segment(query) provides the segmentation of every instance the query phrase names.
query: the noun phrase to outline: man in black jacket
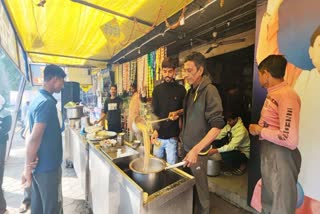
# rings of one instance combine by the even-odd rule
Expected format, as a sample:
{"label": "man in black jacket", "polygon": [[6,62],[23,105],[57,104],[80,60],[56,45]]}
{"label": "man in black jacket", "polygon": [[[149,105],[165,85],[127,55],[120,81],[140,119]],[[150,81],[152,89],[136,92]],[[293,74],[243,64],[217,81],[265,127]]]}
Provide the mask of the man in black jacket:
{"label": "man in black jacket", "polygon": [[186,153],[184,160],[194,176],[196,183],[197,196],[195,199],[195,213],[209,214],[210,202],[207,175],[207,168],[208,152],[211,144],[219,134],[225,123],[222,114],[223,111],[220,96],[216,87],[212,83],[210,78],[206,73],[206,58],[200,53],[194,52],[185,58],[184,69],[186,73],[186,79],[191,86],[191,88],[188,92],[184,101],[183,109],[169,114],[169,118],[176,119],[183,111],[183,124],[180,136],[183,143],[184,150]]}
{"label": "man in black jacket", "polygon": [[0,213],[6,213],[6,202],[3,195],[2,184],[3,183],[4,169],[7,142],[9,138],[8,134],[10,130],[12,121],[11,115],[8,111],[4,109],[5,100],[0,94]]}
{"label": "man in black jacket", "polygon": [[[162,74],[163,82],[155,87],[153,91],[152,98],[152,102],[153,112],[159,119],[166,118],[170,112],[175,111],[182,108],[183,102],[186,92],[185,88],[174,80],[175,74],[175,67],[173,61],[169,58],[165,58],[162,63]],[[173,164],[177,162],[177,150],[178,138],[180,130],[179,125],[179,121],[166,120],[160,123],[158,128],[154,130],[152,137],[152,142],[154,145],[153,154],[159,158],[163,158],[166,151],[166,159],[169,164]]]}

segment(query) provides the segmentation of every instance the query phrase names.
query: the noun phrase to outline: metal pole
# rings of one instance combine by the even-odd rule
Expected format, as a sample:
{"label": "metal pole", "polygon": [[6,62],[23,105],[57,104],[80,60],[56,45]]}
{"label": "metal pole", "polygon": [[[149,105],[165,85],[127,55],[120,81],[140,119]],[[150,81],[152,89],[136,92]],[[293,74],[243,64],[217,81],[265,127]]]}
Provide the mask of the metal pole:
{"label": "metal pole", "polygon": [[22,76],[20,82],[18,96],[17,101],[14,112],[13,111],[12,120],[12,124],[8,142],[10,144],[6,147],[8,148],[7,150],[6,159],[7,159],[10,153],[10,152],[12,145],[13,137],[14,139],[15,130],[17,122],[18,112],[20,108],[21,104],[22,98],[24,91],[26,83],[26,81],[25,77]]}

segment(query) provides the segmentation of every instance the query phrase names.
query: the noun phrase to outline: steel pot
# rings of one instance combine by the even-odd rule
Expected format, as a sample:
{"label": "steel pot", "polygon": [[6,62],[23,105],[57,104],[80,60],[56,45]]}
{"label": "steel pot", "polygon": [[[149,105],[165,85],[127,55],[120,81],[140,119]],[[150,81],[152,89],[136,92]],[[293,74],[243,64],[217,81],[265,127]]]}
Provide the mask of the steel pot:
{"label": "steel pot", "polygon": [[210,159],[208,159],[207,166],[207,175],[210,176],[218,176],[220,174],[221,168],[221,161]]}
{"label": "steel pot", "polygon": [[132,172],[132,177],[135,182],[140,186],[141,186],[144,191],[149,193],[150,194],[156,191],[161,187],[163,172],[165,168],[166,164],[164,160],[158,158],[152,157],[151,156],[149,163],[149,168],[148,172],[144,172],[143,170],[144,162],[144,158],[137,158],[131,161],[129,165],[129,167]]}
{"label": "steel pot", "polygon": [[145,158],[141,157],[135,159],[130,162],[129,167],[132,172],[132,178],[142,187],[144,191],[149,193],[150,194],[160,189],[164,179],[163,177],[164,175],[164,171],[167,170],[185,165],[187,163],[184,161],[180,162],[166,167],[166,162],[163,160],[155,157],[151,157],[149,163],[149,167],[148,172],[144,172],[143,170],[144,164],[144,159]]}
{"label": "steel pot", "polygon": [[73,107],[68,107],[64,108],[66,109],[66,114],[68,119],[78,119],[82,117],[83,115],[83,106],[77,106]]}

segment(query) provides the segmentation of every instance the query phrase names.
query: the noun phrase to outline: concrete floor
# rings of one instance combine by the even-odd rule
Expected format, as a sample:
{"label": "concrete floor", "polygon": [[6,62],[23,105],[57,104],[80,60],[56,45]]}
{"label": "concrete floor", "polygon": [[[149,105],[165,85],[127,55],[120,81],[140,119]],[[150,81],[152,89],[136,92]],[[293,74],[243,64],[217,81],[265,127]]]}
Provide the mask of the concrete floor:
{"label": "concrete floor", "polygon": [[247,214],[251,213],[243,209],[237,207],[227,202],[216,195],[217,194],[211,193],[210,196],[210,213],[213,214]]}
{"label": "concrete floor", "polygon": [[[10,155],[6,162],[4,176],[3,186],[4,194],[7,204],[7,209],[9,212],[9,214],[15,214],[19,213],[19,209],[21,202],[23,198],[23,190],[21,186],[21,174],[23,169],[25,156],[25,146],[24,142],[20,137],[18,131],[14,138],[13,143],[11,150]],[[62,185],[63,197],[63,208],[65,214],[74,214],[72,213],[82,214],[86,213],[84,194],[80,187],[80,183],[78,180],[74,170],[72,169],[67,169],[64,167],[62,167],[63,171]],[[26,212],[29,214],[31,212]]]}
{"label": "concrete floor", "polygon": [[247,172],[240,176],[232,175],[219,174],[221,175],[214,177],[208,177],[209,188],[210,192],[214,193],[227,201],[232,202],[232,204],[235,204],[239,207],[246,210],[251,213],[256,213],[252,208],[247,205],[247,201],[248,181],[248,174]]}
{"label": "concrete floor", "polygon": [[235,193],[236,194],[244,198],[247,198],[248,180],[248,176],[247,172],[240,176],[230,175],[232,176],[226,175],[221,175],[214,177],[208,177],[208,181],[214,183],[224,189]]}

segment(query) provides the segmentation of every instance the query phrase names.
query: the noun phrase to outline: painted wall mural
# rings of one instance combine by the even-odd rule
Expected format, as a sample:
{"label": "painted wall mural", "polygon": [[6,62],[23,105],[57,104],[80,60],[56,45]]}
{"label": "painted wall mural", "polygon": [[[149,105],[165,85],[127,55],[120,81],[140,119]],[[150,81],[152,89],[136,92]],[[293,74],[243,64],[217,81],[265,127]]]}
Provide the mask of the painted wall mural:
{"label": "painted wall mural", "polygon": [[[320,172],[319,168],[320,158],[320,131],[319,127],[320,115],[320,101],[319,97],[320,87],[320,14],[319,12],[320,4],[319,0],[309,0],[305,1],[295,0],[269,0],[269,8],[281,3],[279,9],[279,19],[273,19],[272,24],[265,25],[262,19],[267,9],[267,0],[258,0],[257,7],[256,47],[262,44],[261,48],[256,51],[256,56],[257,62],[255,66],[253,93],[254,98],[253,103],[253,120],[257,120],[266,94],[266,91],[260,87],[257,76],[257,63],[270,54],[283,54],[287,59],[289,63],[286,72],[286,78],[288,82],[300,96],[301,102],[299,137],[299,148],[302,158],[301,170],[299,175],[297,207],[296,213],[300,214],[313,213],[320,213]],[[264,31],[268,31],[267,39],[269,42],[263,43],[261,36]],[[271,6],[270,2],[276,4]]]}

